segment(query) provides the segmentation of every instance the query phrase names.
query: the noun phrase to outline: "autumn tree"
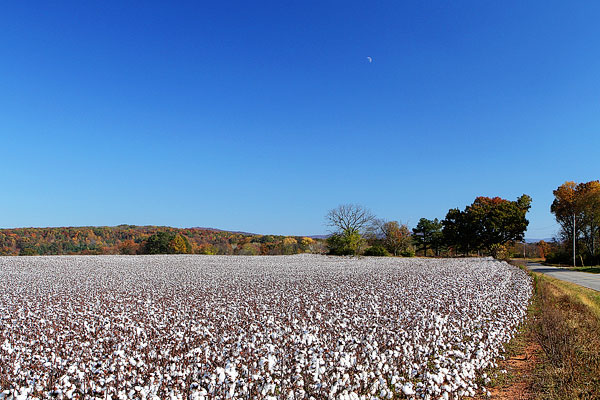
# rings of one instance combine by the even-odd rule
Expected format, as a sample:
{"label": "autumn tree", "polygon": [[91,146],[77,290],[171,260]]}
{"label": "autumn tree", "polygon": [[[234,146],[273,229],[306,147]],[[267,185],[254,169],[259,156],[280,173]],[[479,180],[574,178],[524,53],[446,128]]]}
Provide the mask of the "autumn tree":
{"label": "autumn tree", "polygon": [[412,240],[409,228],[405,224],[401,224],[397,221],[381,221],[379,224],[379,233],[383,247],[390,253],[397,256],[408,250],[410,248]]}
{"label": "autumn tree", "polygon": [[485,251],[489,253],[513,241],[522,241],[528,225],[526,214],[531,204],[531,197],[523,195],[515,201],[511,201],[497,197],[492,198],[486,197],[477,197],[474,202],[462,211],[458,209],[451,209],[442,223],[444,239],[449,245],[459,249],[466,253],[473,251]]}
{"label": "autumn tree", "polygon": [[171,232],[157,232],[157,233],[149,237],[146,242],[144,248],[144,253],[149,254],[182,254],[191,253],[191,247],[188,240],[182,235]]}
{"label": "autumn tree", "polygon": [[566,182],[558,187],[553,193],[555,198],[551,206],[551,211],[554,215],[561,228],[561,236],[565,242],[572,246],[574,238],[577,243],[582,243],[584,253],[589,257],[594,258],[598,251],[598,246],[600,226],[600,182],[596,180],[584,183],[577,183],[570,181]]}
{"label": "autumn tree", "polygon": [[239,256],[240,255],[246,255],[250,256],[259,255],[260,253],[260,244],[254,243],[246,243],[242,245],[242,246],[238,251]]}
{"label": "autumn tree", "polygon": [[298,244],[297,240],[295,238],[291,237],[285,237],[282,242],[282,252],[287,255],[294,254],[297,252]]}
{"label": "autumn tree", "polygon": [[301,251],[304,252],[310,251],[311,247],[315,242],[314,239],[313,239],[309,237],[302,237],[299,243],[298,244]]}
{"label": "autumn tree", "polygon": [[140,246],[137,242],[136,244],[132,239],[128,239],[124,241],[118,246],[118,248],[119,254],[126,255],[132,255],[137,254],[140,250]]}
{"label": "autumn tree", "polygon": [[546,257],[550,252],[550,245],[546,242],[544,240],[540,240],[537,244],[538,250],[538,256],[545,259]]}
{"label": "autumn tree", "polygon": [[210,244],[204,244],[197,246],[194,253],[199,254],[210,255],[214,255],[218,254],[218,250],[214,245]]}
{"label": "autumn tree", "polygon": [[582,216],[582,224],[583,226],[581,230],[583,241],[586,248],[586,252],[592,256],[596,255],[598,247],[598,242],[600,230],[600,181],[591,181],[586,183],[582,183],[577,186],[579,206],[583,215]]}
{"label": "autumn tree", "polygon": [[191,248],[190,244],[186,238],[180,234],[176,234],[175,236],[169,244],[170,251],[174,254],[187,254],[191,253]]}
{"label": "autumn tree", "polygon": [[551,210],[560,226],[563,239],[570,240],[577,236],[577,228],[581,226],[582,217],[576,189],[577,185],[575,182],[569,181],[561,185],[555,190],[553,192],[555,198],[551,206]]}

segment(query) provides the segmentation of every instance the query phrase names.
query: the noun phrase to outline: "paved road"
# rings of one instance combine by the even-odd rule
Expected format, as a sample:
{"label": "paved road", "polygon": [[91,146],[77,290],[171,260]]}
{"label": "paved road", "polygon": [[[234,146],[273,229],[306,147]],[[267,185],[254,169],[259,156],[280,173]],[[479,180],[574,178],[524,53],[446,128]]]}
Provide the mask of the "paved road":
{"label": "paved road", "polygon": [[600,292],[600,274],[595,274],[583,272],[573,271],[566,269],[542,265],[538,263],[528,262],[526,267],[535,272],[544,273],[561,280],[568,281]]}

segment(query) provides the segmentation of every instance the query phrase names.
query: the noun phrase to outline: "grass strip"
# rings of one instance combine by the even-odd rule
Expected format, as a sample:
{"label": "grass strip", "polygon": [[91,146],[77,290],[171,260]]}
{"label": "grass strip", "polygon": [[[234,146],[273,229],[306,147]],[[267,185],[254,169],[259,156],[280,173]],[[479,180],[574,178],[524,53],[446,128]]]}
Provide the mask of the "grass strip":
{"label": "grass strip", "polygon": [[[534,280],[534,294],[527,319],[516,336],[506,347],[505,359],[496,370],[490,372],[493,381],[487,386],[491,388],[493,399],[550,399],[554,400],[573,399],[600,399],[600,292],[589,289],[539,273],[529,272]],[[524,267],[515,261],[516,266]]]}
{"label": "grass strip", "polygon": [[600,399],[600,293],[571,283],[562,281],[542,274],[534,273],[536,289],[533,330],[535,337],[543,351],[539,359],[532,388],[536,398],[551,399]]}

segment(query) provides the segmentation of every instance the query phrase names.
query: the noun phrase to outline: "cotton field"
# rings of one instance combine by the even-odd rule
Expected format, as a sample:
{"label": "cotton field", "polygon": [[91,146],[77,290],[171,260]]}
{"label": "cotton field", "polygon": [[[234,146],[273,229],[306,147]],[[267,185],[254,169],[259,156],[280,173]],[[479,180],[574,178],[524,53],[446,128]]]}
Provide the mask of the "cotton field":
{"label": "cotton field", "polygon": [[348,258],[300,255],[275,257],[209,256],[98,256],[0,257],[0,399],[50,398],[145,399],[389,399],[401,398],[452,399],[486,393],[484,371],[501,357],[502,344],[508,342],[524,318],[531,293],[531,281],[524,272],[505,263],[487,259],[452,259]]}

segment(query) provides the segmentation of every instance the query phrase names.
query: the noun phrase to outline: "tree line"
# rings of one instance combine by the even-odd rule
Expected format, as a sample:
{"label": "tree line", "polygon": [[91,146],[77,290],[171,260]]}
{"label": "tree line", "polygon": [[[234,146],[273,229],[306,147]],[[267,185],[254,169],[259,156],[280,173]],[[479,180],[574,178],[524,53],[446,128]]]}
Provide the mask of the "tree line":
{"label": "tree line", "polygon": [[341,205],[329,211],[325,217],[327,225],[333,230],[327,242],[330,255],[361,255],[384,256],[390,255],[413,256],[419,252],[423,255],[443,256],[472,255],[492,255],[499,258],[505,258],[509,256],[511,245],[524,239],[524,234],[529,222],[525,216],[531,206],[531,197],[523,195],[514,201],[499,198],[477,197],[472,204],[461,210],[457,208],[450,209],[444,220],[421,218],[416,227],[411,230],[406,225],[396,221],[389,221],[378,219],[365,207],[358,205]]}
{"label": "tree line", "polygon": [[[0,229],[0,255],[107,254],[201,254],[224,255],[275,255],[311,253],[339,255],[394,256],[432,256],[491,255],[501,258],[517,255],[522,251],[532,253],[531,245],[522,243],[528,224],[526,215],[531,205],[531,198],[525,194],[513,201],[495,197],[478,197],[463,209],[451,208],[443,219],[421,218],[413,229],[398,221],[378,219],[366,207],[355,205],[342,205],[328,212],[325,219],[332,232],[327,239],[293,236],[258,235],[199,228],[184,229],[167,227],[124,225],[113,227],[38,228]],[[578,252],[583,262],[598,256],[600,221],[598,209],[600,202],[600,183],[594,181],[583,184],[568,182],[556,189],[552,211],[561,225],[564,243],[568,244],[575,232]],[[567,254],[564,247],[554,243],[541,242],[535,245],[535,252],[547,257],[561,259]]]}
{"label": "tree line", "polygon": [[114,227],[76,227],[0,229],[0,255],[81,255],[120,254],[201,254],[224,255],[273,255],[294,254],[306,252],[326,253],[325,240],[299,236],[258,235],[199,228],[188,228],[184,229],[167,227],[124,225]]}

